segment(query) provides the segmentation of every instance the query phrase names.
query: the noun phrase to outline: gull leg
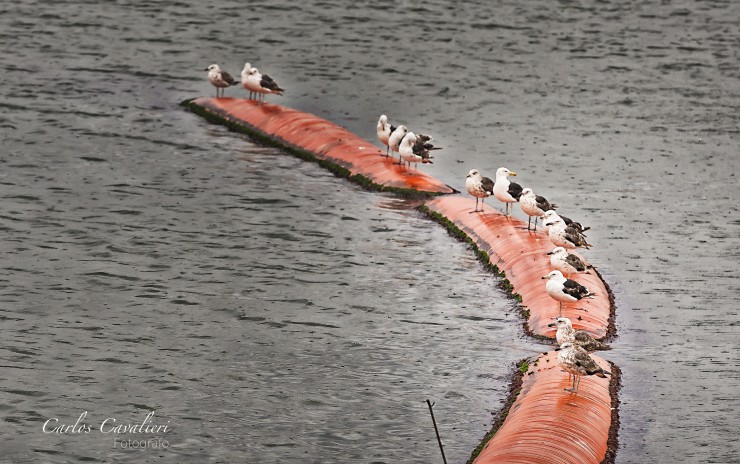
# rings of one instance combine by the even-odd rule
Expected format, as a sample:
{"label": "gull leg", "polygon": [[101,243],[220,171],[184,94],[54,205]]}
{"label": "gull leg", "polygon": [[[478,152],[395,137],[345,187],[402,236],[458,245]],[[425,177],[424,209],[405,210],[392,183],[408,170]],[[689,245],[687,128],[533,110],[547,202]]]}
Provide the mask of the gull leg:
{"label": "gull leg", "polygon": [[562,302],[559,302],[559,317],[562,317]]}
{"label": "gull leg", "polygon": [[534,230],[536,232],[537,223],[538,217],[535,217],[535,221]]}
{"label": "gull leg", "polygon": [[531,230],[531,218],[532,217],[528,216],[528,225],[527,230]]}

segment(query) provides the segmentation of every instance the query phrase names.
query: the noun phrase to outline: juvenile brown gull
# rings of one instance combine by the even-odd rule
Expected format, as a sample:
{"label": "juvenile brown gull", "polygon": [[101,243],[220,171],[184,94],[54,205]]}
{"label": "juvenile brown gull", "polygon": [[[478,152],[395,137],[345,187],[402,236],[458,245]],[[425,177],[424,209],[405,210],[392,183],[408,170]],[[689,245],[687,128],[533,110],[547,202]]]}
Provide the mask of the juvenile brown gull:
{"label": "juvenile brown gull", "polygon": [[204,70],[209,72],[207,76],[209,81],[216,89],[216,97],[219,98],[219,89],[221,89],[220,97],[224,95],[225,88],[231,86],[239,84],[230,74],[223,70],[216,64],[212,64]]}
{"label": "juvenile brown gull", "polygon": [[583,349],[574,345],[570,342],[566,342],[559,348],[558,359],[559,364],[565,371],[574,376],[572,388],[563,389],[573,393],[577,393],[580,382],[581,376],[586,375],[595,375],[599,377],[606,378],[606,376],[611,374],[600,367],[592,357]]}
{"label": "juvenile brown gull", "polygon": [[567,226],[562,218],[553,210],[550,210],[545,213],[543,223],[544,225],[549,227],[548,232],[548,236],[555,245],[569,249],[580,247],[588,248],[594,245],[589,244],[582,232],[581,232],[573,226]]}
{"label": "juvenile brown gull", "polygon": [[546,254],[550,256],[550,263],[553,269],[561,271],[566,277],[580,272],[587,272],[588,269],[592,269],[594,267],[585,263],[582,259],[575,255],[570,253],[563,247],[555,247],[553,250]]}
{"label": "juvenile brown gull", "polygon": [[608,345],[594,339],[590,334],[583,330],[574,330],[570,319],[563,317],[558,317],[555,322],[548,324],[548,327],[557,327],[556,338],[557,345],[561,346],[565,343],[571,343],[575,346],[580,347],[589,352],[599,350],[607,350],[611,349]]}
{"label": "juvenile brown gull", "polygon": [[494,186],[494,181],[487,177],[482,177],[478,169],[471,169],[468,174],[466,180],[466,189],[468,193],[476,198],[476,202],[475,209],[471,212],[478,212],[478,201],[480,198],[481,204],[481,212],[484,203],[484,199],[492,195]]}
{"label": "juvenile brown gull", "polygon": [[530,230],[531,217],[535,217],[535,223],[534,230],[536,231],[538,217],[539,218],[543,217],[546,211],[557,209],[557,204],[552,204],[545,198],[539,195],[536,195],[531,188],[524,188],[519,199],[520,206],[523,212],[528,215],[528,225],[527,230]]}

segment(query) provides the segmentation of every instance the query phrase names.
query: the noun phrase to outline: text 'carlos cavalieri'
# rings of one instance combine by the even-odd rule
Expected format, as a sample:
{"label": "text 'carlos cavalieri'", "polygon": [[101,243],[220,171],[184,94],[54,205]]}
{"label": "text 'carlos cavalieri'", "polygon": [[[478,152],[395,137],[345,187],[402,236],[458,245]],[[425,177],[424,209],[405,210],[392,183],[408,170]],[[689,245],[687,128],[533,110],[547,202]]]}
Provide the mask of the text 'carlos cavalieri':
{"label": "text 'carlos cavalieri'", "polygon": [[[111,417],[104,419],[96,429],[103,434],[108,434],[112,436],[124,434],[155,435],[165,434],[171,429],[169,420],[166,424],[157,424],[153,422],[154,413],[152,410],[140,423],[122,423]],[[57,418],[49,418],[42,426],[43,433],[52,434],[87,434],[93,431],[93,426],[84,422],[89,412],[83,411],[74,424],[64,424]],[[132,448],[144,450],[148,448],[168,448],[169,442],[159,437],[155,439],[127,440],[116,437],[113,444],[114,448]]]}

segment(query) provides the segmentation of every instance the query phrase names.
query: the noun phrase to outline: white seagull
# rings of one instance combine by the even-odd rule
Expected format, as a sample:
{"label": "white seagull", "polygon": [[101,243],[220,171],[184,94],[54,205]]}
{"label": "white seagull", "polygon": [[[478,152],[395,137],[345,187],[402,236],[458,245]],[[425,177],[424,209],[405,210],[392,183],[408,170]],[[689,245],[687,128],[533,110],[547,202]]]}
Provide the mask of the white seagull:
{"label": "white seagull", "polygon": [[389,138],[391,134],[396,128],[396,127],[389,123],[386,115],[384,114],[379,117],[379,119],[376,127],[376,131],[378,138],[381,142],[386,148],[386,156],[390,156]]}
{"label": "white seagull", "polygon": [[243,87],[250,91],[250,100],[255,93],[263,99],[265,94],[270,94],[283,95],[284,90],[269,76],[265,74],[261,74],[257,68],[251,66],[250,62],[245,64],[241,74],[241,79]]}
{"label": "white seagull", "polygon": [[592,357],[583,349],[575,346],[569,342],[565,342],[558,350],[558,360],[559,364],[565,371],[574,376],[572,388],[566,388],[565,390],[573,393],[577,393],[581,376],[586,375],[595,375],[599,377],[606,378],[606,376],[611,374],[600,367]]}
{"label": "white seagull", "polygon": [[587,249],[593,245],[589,244],[582,232],[572,225],[568,227],[562,218],[553,210],[550,210],[545,213],[543,223],[544,225],[549,227],[548,232],[549,237],[555,245],[569,249],[583,247]]}
{"label": "white seagull", "polygon": [[[403,139],[408,133],[408,128],[404,125],[398,125],[394,131],[392,131],[389,137],[388,145],[391,153],[395,152],[399,152],[400,144]],[[399,163],[396,164],[403,164],[401,159],[399,156]]]}
{"label": "white seagull", "polygon": [[542,277],[542,279],[547,279],[546,286],[546,290],[549,296],[559,302],[560,316],[562,316],[562,303],[574,302],[586,298],[590,298],[596,295],[590,292],[587,288],[577,282],[570,279],[566,279],[561,272],[557,270],[553,270],[548,274]]}
{"label": "white seagull", "polygon": [[482,177],[478,169],[471,169],[468,174],[466,180],[466,188],[469,194],[476,198],[476,202],[475,209],[470,213],[474,212],[483,211],[483,209],[478,210],[478,200],[481,199],[481,208],[483,208],[484,200],[487,197],[493,195],[494,181],[487,177]]}
{"label": "white seagull", "polygon": [[557,204],[551,204],[548,200],[541,196],[535,194],[531,188],[524,188],[519,199],[520,206],[523,212],[528,215],[528,226],[527,230],[530,230],[531,217],[535,217],[535,223],[534,230],[536,231],[538,217],[539,218],[543,217],[546,211],[557,209]]}
{"label": "white seagull", "polygon": [[548,324],[548,327],[557,327],[556,338],[556,343],[560,346],[566,343],[571,343],[576,346],[580,347],[587,351],[606,350],[612,349],[608,345],[594,339],[590,334],[583,330],[574,330],[570,319],[563,317],[558,317],[555,322]]}
{"label": "white seagull", "polygon": [[594,267],[585,263],[582,259],[575,255],[570,253],[563,247],[556,247],[546,254],[550,256],[550,263],[553,268],[562,272],[566,277],[581,272],[588,272],[587,270]]}
{"label": "white seagull", "polygon": [[500,167],[496,172],[495,184],[493,188],[493,193],[495,197],[506,205],[506,216],[510,215],[508,204],[518,202],[522,192],[522,188],[519,184],[509,181],[507,177],[510,175],[515,176],[518,174],[504,167]]}
{"label": "white seagull", "polygon": [[411,163],[416,163],[421,162],[425,164],[433,164],[431,160],[430,150],[439,149],[439,147],[434,147],[431,143],[431,137],[426,135],[421,134],[417,135],[412,132],[408,132],[399,145],[399,155],[404,161],[409,163],[409,168]]}
{"label": "white seagull", "polygon": [[221,96],[223,96],[226,87],[227,87],[239,84],[231,75],[224,71],[216,64],[212,64],[205,69],[208,73],[208,80],[216,88],[217,98],[219,97],[219,89],[221,89]]}

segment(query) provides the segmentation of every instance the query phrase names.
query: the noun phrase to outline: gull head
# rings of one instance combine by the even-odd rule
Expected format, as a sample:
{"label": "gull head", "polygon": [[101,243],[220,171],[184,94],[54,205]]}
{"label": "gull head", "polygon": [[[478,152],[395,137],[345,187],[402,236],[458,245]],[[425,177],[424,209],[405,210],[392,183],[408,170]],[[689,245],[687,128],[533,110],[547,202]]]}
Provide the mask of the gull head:
{"label": "gull head", "polygon": [[468,174],[467,177],[468,178],[475,177],[479,177],[480,175],[480,173],[478,169],[471,169]]}
{"label": "gull head", "polygon": [[572,328],[572,324],[570,320],[568,318],[564,317],[558,317],[555,322],[548,324],[548,327],[555,327],[557,326],[558,328],[566,326]]}
{"label": "gull head", "polygon": [[559,223],[564,223],[564,221],[557,214],[554,210],[549,210],[545,212],[543,219],[543,224],[546,226],[550,226]]}
{"label": "gull head", "polygon": [[566,350],[564,349],[569,349],[573,348],[573,343],[571,342],[564,342],[559,348],[555,348],[555,351]]}
{"label": "gull head", "polygon": [[544,276],[542,276],[542,279],[553,280],[566,280],[561,272],[557,270],[553,270],[548,274]]}
{"label": "gull head", "polygon": [[388,120],[386,115],[385,114],[381,114],[383,115],[380,115],[378,122],[382,124],[384,126],[386,125]]}
{"label": "gull head", "polygon": [[524,188],[522,191],[522,195],[520,196],[533,195],[534,195],[534,193],[532,189],[530,188]]}
{"label": "gull head", "polygon": [[212,64],[205,68],[205,71],[210,71],[219,72],[221,71],[220,67],[216,64]]}
{"label": "gull head", "polygon": [[404,138],[403,138],[401,143],[406,145],[410,147],[414,145],[415,144],[417,140],[417,136],[413,132],[409,131]]}
{"label": "gull head", "polygon": [[496,172],[496,176],[499,177],[517,176],[517,173],[508,169],[504,167],[500,167]]}
{"label": "gull head", "polygon": [[548,255],[552,255],[559,256],[563,254],[567,254],[567,251],[562,247],[556,247],[546,254]]}

